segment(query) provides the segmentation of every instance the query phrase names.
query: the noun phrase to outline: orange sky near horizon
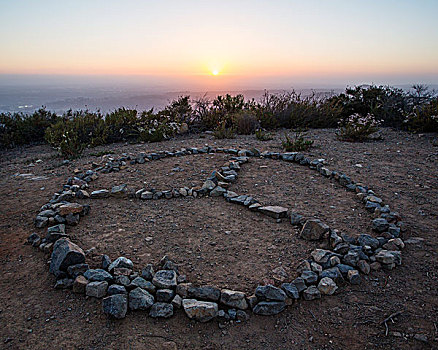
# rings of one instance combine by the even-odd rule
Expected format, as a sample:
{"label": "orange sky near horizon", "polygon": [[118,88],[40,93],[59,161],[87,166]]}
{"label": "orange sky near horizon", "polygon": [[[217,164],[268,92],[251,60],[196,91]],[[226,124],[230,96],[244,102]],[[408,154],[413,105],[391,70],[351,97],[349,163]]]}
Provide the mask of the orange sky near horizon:
{"label": "orange sky near horizon", "polygon": [[342,0],[327,2],[321,0],[301,1],[210,1],[188,0],[184,2],[172,1],[151,2],[98,0],[92,2],[81,0],[70,3],[47,0],[36,3],[28,0],[18,0],[0,4],[0,44],[2,48],[0,59],[0,74],[121,75],[145,75],[223,81],[243,78],[290,77],[302,79],[346,77],[360,75],[373,77],[399,75],[438,77],[438,45],[438,30],[434,16],[438,11],[438,2],[425,0],[415,2],[403,0],[382,2],[371,0],[366,3]]}

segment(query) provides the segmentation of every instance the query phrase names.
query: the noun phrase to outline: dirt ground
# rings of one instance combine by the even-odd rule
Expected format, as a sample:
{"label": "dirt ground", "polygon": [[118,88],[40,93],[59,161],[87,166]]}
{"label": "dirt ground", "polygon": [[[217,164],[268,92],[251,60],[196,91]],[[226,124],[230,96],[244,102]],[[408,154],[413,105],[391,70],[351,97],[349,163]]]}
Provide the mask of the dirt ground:
{"label": "dirt ground", "polygon": [[[0,328],[0,348],[11,349],[360,349],[438,349],[438,148],[432,146],[433,135],[415,135],[385,129],[383,141],[353,144],[337,141],[333,130],[310,131],[308,136],[315,141],[315,146],[306,154],[313,158],[325,158],[328,168],[339,170],[368,185],[401,215],[408,228],[403,238],[421,237],[424,241],[407,244],[403,254],[403,265],[390,272],[381,271],[364,278],[360,286],[343,286],[335,296],[295,304],[279,315],[271,317],[251,315],[249,322],[220,327],[216,321],[205,324],[190,321],[180,310],[170,320],[153,320],[143,312],[129,313],[123,321],[110,321],[101,311],[100,301],[52,288],[55,279],[48,272],[47,255],[23,243],[34,230],[32,221],[41,206],[59,189],[75,168],[88,169],[103,158],[91,155],[101,151],[115,151],[114,157],[142,152],[198,147],[205,145],[245,148],[254,146],[264,150],[279,151],[281,132],[272,141],[260,142],[252,136],[241,136],[231,140],[216,140],[211,137],[183,136],[171,141],[153,144],[114,144],[87,151],[84,157],[66,166],[48,146],[29,147],[0,153]],[[294,268],[316,245],[300,240],[295,229],[286,222],[280,223],[218,198],[181,199],[145,201],[127,199],[89,200],[92,212],[68,232],[84,250],[95,247],[95,256],[89,259],[90,265],[97,264],[98,254],[107,253],[112,259],[122,254],[132,259],[137,267],[151,262],[156,264],[165,253],[174,259],[191,282],[250,291],[258,284],[270,279],[274,268],[281,266],[294,278]],[[352,193],[347,192],[331,181],[304,167],[273,160],[251,159],[250,163],[242,166],[238,182],[230,188],[240,194],[251,194],[262,203],[283,205],[305,215],[318,217],[332,227],[351,234],[370,233],[370,216]],[[228,160],[228,155],[218,154],[165,159],[128,167],[119,173],[104,174],[91,185],[93,190],[123,183],[135,188],[156,188],[162,190],[200,184],[210,172]],[[403,312],[390,323],[388,336],[381,321],[398,311]]]}

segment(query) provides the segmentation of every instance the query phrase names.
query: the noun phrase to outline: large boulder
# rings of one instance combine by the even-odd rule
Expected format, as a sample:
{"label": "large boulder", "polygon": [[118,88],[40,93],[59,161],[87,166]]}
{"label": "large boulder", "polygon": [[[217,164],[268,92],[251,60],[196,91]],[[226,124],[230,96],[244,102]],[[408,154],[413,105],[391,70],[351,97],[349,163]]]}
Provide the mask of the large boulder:
{"label": "large boulder", "polygon": [[306,240],[312,241],[315,240],[319,240],[323,238],[325,234],[329,231],[329,226],[316,219],[311,219],[306,221],[300,233],[300,237]]}
{"label": "large boulder", "polygon": [[103,299],[102,304],[103,312],[109,316],[117,319],[121,319],[126,316],[128,304],[126,295],[122,294],[114,294]]}
{"label": "large boulder", "polygon": [[217,316],[218,312],[218,304],[214,302],[210,302],[200,301],[193,299],[183,299],[182,303],[184,311],[190,319],[193,319],[201,322],[205,322],[209,321]]}
{"label": "large boulder", "polygon": [[54,244],[49,271],[57,276],[62,273],[67,271],[68,267],[73,265],[85,263],[85,255],[81,248],[67,239],[61,238]]}

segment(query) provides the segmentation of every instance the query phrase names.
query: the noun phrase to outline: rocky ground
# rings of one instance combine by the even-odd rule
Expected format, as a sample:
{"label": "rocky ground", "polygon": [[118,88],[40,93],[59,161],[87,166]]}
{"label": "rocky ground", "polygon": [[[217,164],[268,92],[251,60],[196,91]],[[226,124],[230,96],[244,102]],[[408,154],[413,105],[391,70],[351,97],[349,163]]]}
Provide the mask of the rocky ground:
{"label": "rocky ground", "polygon": [[[76,169],[89,169],[93,162],[105,162],[106,157],[96,152],[114,151],[114,157],[156,150],[208,145],[279,151],[281,132],[272,141],[260,142],[252,136],[244,136],[231,140],[215,140],[209,135],[202,137],[187,136],[159,144],[109,145],[88,151],[84,157],[65,165],[48,146],[39,146],[0,153],[1,195],[0,263],[3,273],[0,279],[0,334],[3,347],[12,349],[31,348],[76,348],[80,349],[137,348],[167,349],[186,348],[229,349],[240,348],[317,349],[434,348],[438,346],[437,206],[438,202],[438,149],[432,146],[433,135],[415,135],[387,130],[383,132],[384,141],[354,144],[337,141],[333,130],[317,130],[309,133],[316,146],[306,154],[312,158],[324,158],[330,169],[337,169],[370,186],[403,217],[408,229],[403,238],[408,242],[403,253],[403,265],[389,272],[379,271],[365,277],[359,286],[342,286],[335,296],[294,304],[281,314],[270,317],[252,315],[248,322],[222,325],[215,321],[203,324],[188,320],[180,311],[170,320],[153,320],[144,313],[131,313],[122,321],[111,321],[102,313],[100,301],[67,292],[53,289],[54,277],[48,273],[47,256],[24,243],[31,232],[35,231],[33,220],[39,209]],[[185,198],[143,202],[126,199],[90,200],[91,212],[70,232],[84,250],[92,248],[91,263],[104,252],[114,258],[121,255],[131,257],[136,265],[158,262],[165,253],[174,259],[191,282],[206,283],[246,291],[273,278],[273,270],[281,265],[289,274],[316,245],[299,239],[296,229],[286,222],[279,223],[218,198]],[[321,219],[332,227],[351,234],[369,233],[371,216],[353,194],[339,189],[339,185],[306,168],[274,160],[254,159],[242,166],[238,182],[231,187],[234,192],[254,195],[261,203],[278,204]],[[123,183],[135,187],[160,188],[200,185],[210,171],[219,167],[228,157],[222,154],[170,158],[128,167],[118,172],[100,176],[92,188],[106,188]],[[387,322],[388,333],[382,321],[394,313],[398,314]]]}

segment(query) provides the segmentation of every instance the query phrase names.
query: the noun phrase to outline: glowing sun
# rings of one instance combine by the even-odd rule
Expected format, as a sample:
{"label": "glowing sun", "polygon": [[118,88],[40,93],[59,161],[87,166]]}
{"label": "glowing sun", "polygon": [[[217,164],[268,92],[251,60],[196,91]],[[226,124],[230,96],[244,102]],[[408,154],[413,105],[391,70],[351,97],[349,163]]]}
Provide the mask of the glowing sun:
{"label": "glowing sun", "polygon": [[219,73],[219,71],[217,70],[213,70],[212,73],[212,75],[217,76]]}

